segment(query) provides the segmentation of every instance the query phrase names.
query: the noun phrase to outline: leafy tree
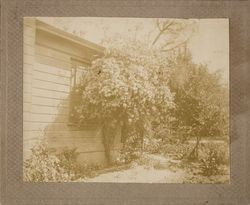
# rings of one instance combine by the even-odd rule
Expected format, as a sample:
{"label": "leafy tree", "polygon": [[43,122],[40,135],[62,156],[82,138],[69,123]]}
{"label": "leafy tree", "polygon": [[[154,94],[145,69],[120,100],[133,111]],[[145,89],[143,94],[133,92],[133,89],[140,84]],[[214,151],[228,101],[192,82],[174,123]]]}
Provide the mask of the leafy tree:
{"label": "leafy tree", "polygon": [[196,137],[196,144],[190,155],[190,158],[198,158],[198,149],[200,141],[202,137],[207,137],[211,138],[224,136],[228,134],[228,122],[229,118],[228,114],[229,102],[228,88],[222,85],[220,81],[220,75],[217,73],[210,73],[206,65],[197,65],[193,63],[190,55],[188,56],[178,56],[172,63],[172,71],[170,85],[171,92],[175,93],[174,101],[175,107],[171,113],[175,120],[172,123],[172,129],[182,136],[182,139],[185,140],[191,137]]}

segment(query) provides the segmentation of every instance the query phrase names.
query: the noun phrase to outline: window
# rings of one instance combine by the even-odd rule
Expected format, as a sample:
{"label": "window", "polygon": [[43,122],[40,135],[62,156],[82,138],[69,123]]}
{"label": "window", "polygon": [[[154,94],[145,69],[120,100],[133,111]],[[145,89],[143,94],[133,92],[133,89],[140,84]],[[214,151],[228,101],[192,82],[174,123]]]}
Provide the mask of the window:
{"label": "window", "polygon": [[69,98],[69,125],[77,125],[77,124],[79,121],[79,116],[76,110],[77,105],[79,105],[81,100],[81,94],[79,89],[78,86],[81,81],[81,79],[86,71],[87,67],[88,69],[89,64],[74,60],[72,60],[71,77],[70,93]]}
{"label": "window", "polygon": [[73,68],[72,67],[71,76],[71,89],[75,88],[76,86],[77,88],[77,84],[78,86],[80,82],[82,77],[86,71],[86,66],[77,66]]}

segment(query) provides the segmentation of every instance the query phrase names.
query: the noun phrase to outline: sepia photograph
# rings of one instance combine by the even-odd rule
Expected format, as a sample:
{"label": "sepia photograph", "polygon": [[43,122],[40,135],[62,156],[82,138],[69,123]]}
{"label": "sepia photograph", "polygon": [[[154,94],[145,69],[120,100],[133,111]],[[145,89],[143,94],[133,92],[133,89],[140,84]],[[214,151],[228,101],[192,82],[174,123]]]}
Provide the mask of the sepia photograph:
{"label": "sepia photograph", "polygon": [[230,174],[229,97],[229,19],[223,18],[199,19],[161,18],[71,17],[23,17],[23,182],[66,182],[153,183],[198,184],[230,184]]}

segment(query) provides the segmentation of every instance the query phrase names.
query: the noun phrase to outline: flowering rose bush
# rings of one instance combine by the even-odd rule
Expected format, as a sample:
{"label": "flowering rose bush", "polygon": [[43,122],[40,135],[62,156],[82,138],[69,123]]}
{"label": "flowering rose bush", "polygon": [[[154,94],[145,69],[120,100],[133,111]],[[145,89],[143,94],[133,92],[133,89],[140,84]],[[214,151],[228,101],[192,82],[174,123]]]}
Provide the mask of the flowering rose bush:
{"label": "flowering rose bush", "polygon": [[152,49],[148,49],[139,45],[131,44],[125,49],[111,49],[102,57],[92,62],[91,66],[83,76],[81,82],[76,89],[81,99],[79,104],[75,108],[75,114],[80,125],[89,121],[99,122],[103,125],[115,121],[126,130],[125,134],[127,139],[131,134],[135,137],[143,138],[148,133],[146,132],[152,121],[166,118],[168,110],[174,106],[173,101],[173,96],[170,91],[168,85],[168,70],[166,58],[160,54],[158,54]]}
{"label": "flowering rose bush", "polygon": [[87,120],[94,119],[103,120],[115,118],[118,119],[123,119],[127,118],[127,122],[131,124],[156,115],[160,116],[168,110],[168,108],[173,106],[172,99],[172,95],[166,83],[160,81],[158,75],[154,70],[142,65],[141,65],[134,60],[124,56],[114,53],[106,56],[93,62],[92,66],[83,77],[81,85],[78,86],[81,91],[81,101],[80,105],[76,107],[80,120]]}

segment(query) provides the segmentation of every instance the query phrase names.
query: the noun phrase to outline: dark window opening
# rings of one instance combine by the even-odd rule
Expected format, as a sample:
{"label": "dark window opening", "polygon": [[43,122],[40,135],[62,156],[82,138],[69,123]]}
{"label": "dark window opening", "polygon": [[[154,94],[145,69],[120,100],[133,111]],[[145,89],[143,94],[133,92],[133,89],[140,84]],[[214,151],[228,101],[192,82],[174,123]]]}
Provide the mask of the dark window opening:
{"label": "dark window opening", "polygon": [[89,66],[89,64],[84,63],[76,61],[73,61],[71,71],[71,83],[70,87],[69,104],[69,125],[75,126],[79,125],[79,112],[77,111],[77,107],[80,105],[81,101],[81,91],[79,88],[80,83],[82,78],[84,77],[84,73],[85,73]]}

